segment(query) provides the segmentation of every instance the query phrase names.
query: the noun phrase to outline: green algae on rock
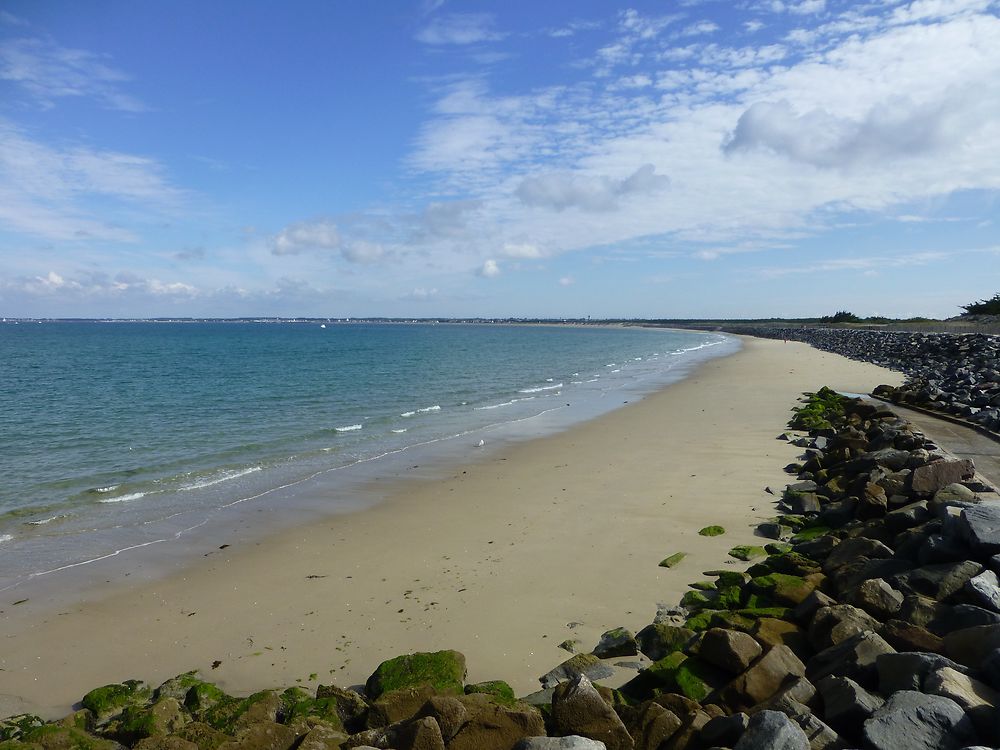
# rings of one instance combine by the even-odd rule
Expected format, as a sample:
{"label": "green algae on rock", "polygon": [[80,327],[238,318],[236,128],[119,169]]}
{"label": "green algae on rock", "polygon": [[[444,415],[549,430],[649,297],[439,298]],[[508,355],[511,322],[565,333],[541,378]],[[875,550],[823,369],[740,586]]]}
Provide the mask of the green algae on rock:
{"label": "green algae on rock", "polygon": [[727,533],[724,527],[717,525],[710,525],[699,530],[698,534],[702,536],[711,537],[719,536]]}
{"label": "green algae on rock", "polygon": [[373,699],[393,690],[427,684],[440,693],[462,694],[466,673],[465,656],[456,651],[446,650],[435,652],[420,652],[399,656],[381,663],[365,684],[365,693]]}
{"label": "green algae on rock", "polygon": [[670,568],[674,567],[682,561],[688,554],[684,552],[679,552],[673,554],[662,560],[659,564],[660,567]]}
{"label": "green algae on rock", "polygon": [[729,550],[728,555],[742,561],[749,561],[755,558],[763,558],[767,556],[767,553],[763,547],[752,545],[738,545]]}

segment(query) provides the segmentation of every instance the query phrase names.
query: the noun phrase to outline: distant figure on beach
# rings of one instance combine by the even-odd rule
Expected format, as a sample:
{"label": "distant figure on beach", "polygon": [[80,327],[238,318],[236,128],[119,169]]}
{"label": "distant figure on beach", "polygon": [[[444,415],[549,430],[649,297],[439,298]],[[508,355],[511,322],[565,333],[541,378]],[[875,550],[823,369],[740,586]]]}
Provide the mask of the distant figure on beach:
{"label": "distant figure on beach", "polygon": [[485,441],[484,439],[480,439],[476,445],[476,447],[482,447],[485,445]]}

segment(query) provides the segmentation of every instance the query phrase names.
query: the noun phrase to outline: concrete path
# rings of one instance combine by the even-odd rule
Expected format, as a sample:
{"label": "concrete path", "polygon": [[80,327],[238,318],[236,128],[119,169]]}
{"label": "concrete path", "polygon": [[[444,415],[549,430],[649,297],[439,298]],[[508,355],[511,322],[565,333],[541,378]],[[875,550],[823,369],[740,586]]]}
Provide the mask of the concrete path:
{"label": "concrete path", "polygon": [[930,439],[949,452],[959,457],[972,459],[978,472],[987,482],[995,487],[1000,487],[1000,443],[973,429],[895,404],[888,404],[897,414],[913,423]]}

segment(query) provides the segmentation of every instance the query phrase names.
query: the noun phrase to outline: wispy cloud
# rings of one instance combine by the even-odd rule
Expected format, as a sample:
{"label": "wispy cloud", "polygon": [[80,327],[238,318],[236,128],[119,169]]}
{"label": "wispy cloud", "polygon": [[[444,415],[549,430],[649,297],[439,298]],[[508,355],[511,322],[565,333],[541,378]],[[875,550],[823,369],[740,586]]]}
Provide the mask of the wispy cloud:
{"label": "wispy cloud", "polygon": [[43,106],[51,107],[61,98],[90,98],[107,108],[131,112],[140,112],[148,109],[139,99],[123,91],[123,85],[130,80],[129,76],[111,65],[106,57],[85,50],[65,48],[48,38],[38,37],[0,40],[0,79],[14,83]]}
{"label": "wispy cloud", "polygon": [[424,44],[433,45],[466,45],[483,42],[498,41],[506,35],[495,29],[495,17],[488,13],[452,13],[437,17],[417,32],[416,39]]}
{"label": "wispy cloud", "polygon": [[320,220],[305,222],[298,222],[285,227],[270,239],[271,253],[278,256],[296,255],[305,251],[314,250],[333,250],[339,248],[341,244],[341,237],[336,225],[330,220]]}

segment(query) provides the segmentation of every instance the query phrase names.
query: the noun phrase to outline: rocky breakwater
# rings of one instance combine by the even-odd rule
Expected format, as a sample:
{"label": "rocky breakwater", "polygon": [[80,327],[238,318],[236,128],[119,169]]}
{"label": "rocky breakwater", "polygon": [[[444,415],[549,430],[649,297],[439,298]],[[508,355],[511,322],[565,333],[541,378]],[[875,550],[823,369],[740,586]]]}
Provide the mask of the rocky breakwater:
{"label": "rocky breakwater", "polygon": [[936,334],[848,329],[757,327],[733,331],[759,337],[802,341],[820,349],[903,372],[909,377],[902,387],[880,386],[875,395],[903,405],[913,405],[963,418],[995,433],[1000,432],[1000,337],[981,334]]}
{"label": "rocky breakwater", "polygon": [[[977,480],[971,462],[947,456],[886,406],[846,398],[823,388],[798,408],[785,438],[804,450],[800,461],[787,467],[796,479],[775,495],[780,515],[758,527],[762,546],[732,548],[733,565],[704,573],[677,607],[662,607],[654,621],[634,634],[621,627],[607,631],[592,653],[577,654],[541,678],[542,690],[518,700],[504,681],[465,685],[465,658],[455,651],[410,654],[382,663],[358,691],[329,686],[263,691],[244,698],[230,696],[191,672],[154,688],[134,681],[97,688],[83,697],[79,710],[56,723],[22,715],[0,723],[0,750],[317,750],[372,748],[403,750],[521,749],[699,750],[819,750],[840,748],[946,750],[1000,745],[1000,496]],[[624,661],[640,670],[616,690],[595,683]],[[671,570],[683,571],[683,558]]]}

